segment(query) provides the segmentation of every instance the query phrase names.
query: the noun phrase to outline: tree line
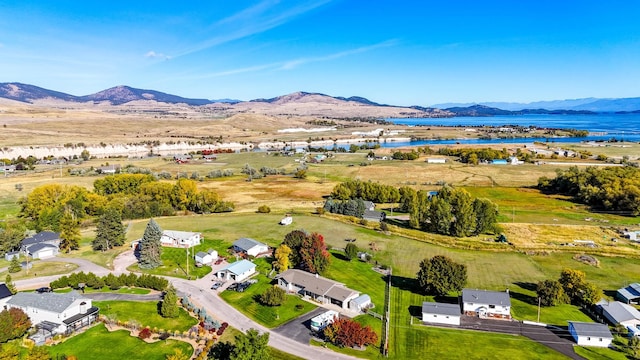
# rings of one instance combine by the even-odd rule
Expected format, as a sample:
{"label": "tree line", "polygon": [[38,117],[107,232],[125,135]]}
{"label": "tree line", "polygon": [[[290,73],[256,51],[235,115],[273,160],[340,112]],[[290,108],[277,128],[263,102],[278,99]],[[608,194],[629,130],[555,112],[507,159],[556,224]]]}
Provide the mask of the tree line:
{"label": "tree line", "polygon": [[480,161],[490,161],[494,159],[508,159],[510,155],[507,149],[498,150],[489,148],[455,148],[443,147],[438,149],[438,154],[446,156],[454,156],[459,158],[460,162],[477,165]]}
{"label": "tree line", "polygon": [[596,209],[607,211],[614,211],[627,212],[635,216],[640,215],[640,169],[628,166],[624,167],[588,167],[582,170],[575,166],[565,170],[557,169],[555,178],[551,179],[544,177],[538,178],[538,188],[545,193],[561,194],[571,196],[578,202],[586,204]]}
{"label": "tree line", "polygon": [[364,209],[361,201],[372,201],[378,203],[399,203],[398,211],[409,213],[410,217],[409,223],[411,227],[444,235],[461,236],[468,236],[497,231],[497,223],[498,207],[488,199],[473,198],[466,190],[449,186],[443,186],[438,192],[421,190],[417,191],[411,187],[405,186],[398,188],[369,181],[349,180],[335,186],[331,194],[332,200],[325,202],[325,210],[342,214],[356,216]]}
{"label": "tree line", "polygon": [[124,286],[131,287],[138,287],[162,291],[166,290],[169,284],[167,280],[161,277],[146,274],[138,275],[134,273],[124,273],[118,276],[111,273],[105,276],[100,277],[91,272],[87,273],[79,272],[68,275],[64,275],[50,283],[51,289],[57,289],[69,287],[75,289],[81,289],[80,284],[93,289],[101,289],[106,286],[113,290],[116,290]]}

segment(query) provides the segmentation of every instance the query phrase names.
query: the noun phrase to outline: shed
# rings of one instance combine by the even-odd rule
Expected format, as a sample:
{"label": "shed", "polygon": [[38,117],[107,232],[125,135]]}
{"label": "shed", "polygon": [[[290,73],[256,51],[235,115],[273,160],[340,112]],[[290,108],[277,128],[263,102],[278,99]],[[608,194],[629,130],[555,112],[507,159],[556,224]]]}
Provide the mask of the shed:
{"label": "shed", "polygon": [[20,257],[20,252],[18,251],[13,251],[5,253],[5,259],[6,261],[10,261],[15,257],[19,259]]}
{"label": "shed", "polygon": [[351,310],[358,311],[365,311],[368,309],[373,307],[370,296],[366,294],[362,294],[349,302],[349,307]]}
{"label": "shed", "polygon": [[624,303],[631,304],[640,304],[640,283],[633,283],[623,288],[618,289],[616,294],[616,298]]}
{"label": "shed", "polygon": [[269,246],[253,239],[247,238],[240,238],[233,243],[233,250],[237,252],[243,252],[250,256],[254,256],[255,257],[261,254],[269,252]]}
{"label": "shed", "polygon": [[434,302],[423,302],[422,309],[422,321],[426,323],[430,323],[452,325],[460,325],[461,311],[460,306],[457,304],[442,303]]}
{"label": "shed", "polygon": [[630,326],[632,327],[636,327],[640,326],[640,312],[633,306],[617,301],[605,302],[598,305],[602,311],[602,315],[613,325],[622,325],[626,327]]}
{"label": "shed", "polygon": [[195,261],[196,263],[205,264],[210,264],[213,260],[210,254],[209,254],[205,252],[197,252],[195,255]]}
{"label": "shed", "polygon": [[613,339],[613,337],[607,325],[596,323],[574,322],[569,320],[569,331],[572,336],[578,345],[584,346],[605,347],[609,347]]}

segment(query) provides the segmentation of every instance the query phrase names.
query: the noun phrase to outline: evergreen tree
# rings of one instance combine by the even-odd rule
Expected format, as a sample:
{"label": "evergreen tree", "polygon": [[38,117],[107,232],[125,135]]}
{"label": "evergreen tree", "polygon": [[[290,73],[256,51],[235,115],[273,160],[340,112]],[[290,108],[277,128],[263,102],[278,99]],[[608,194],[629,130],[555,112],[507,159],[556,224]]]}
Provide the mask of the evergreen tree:
{"label": "evergreen tree", "polygon": [[9,290],[12,294],[16,294],[17,292],[17,288],[16,290],[15,284],[12,280],[12,278],[10,274],[7,274],[5,278],[5,284]]}
{"label": "evergreen tree", "polygon": [[9,273],[13,273],[18,272],[21,270],[21,266],[20,261],[19,261],[17,256],[13,256],[9,266],[8,269]]}
{"label": "evergreen tree", "polygon": [[160,312],[161,316],[168,318],[175,318],[179,315],[178,298],[176,293],[176,289],[172,286],[169,286],[165,294],[160,308]]}
{"label": "evergreen tree", "polygon": [[96,238],[93,240],[92,245],[94,250],[98,250],[105,251],[114,247],[123,245],[125,240],[125,229],[121,217],[120,211],[110,206],[99,219],[96,231]]}
{"label": "evergreen tree", "polygon": [[249,329],[246,333],[237,335],[235,339],[235,347],[231,355],[231,360],[252,360],[256,359],[265,360],[270,360],[271,358],[270,350],[268,346],[269,335],[268,331],[260,335],[257,329]]}
{"label": "evergreen tree", "polygon": [[140,252],[139,259],[139,267],[145,269],[154,269],[162,264],[161,258],[162,248],[160,240],[162,236],[162,230],[154,219],[150,219],[148,223],[142,238],[141,239],[139,245]]}
{"label": "evergreen tree", "polygon": [[60,250],[64,252],[68,253],[72,250],[77,250],[79,247],[79,242],[81,238],[80,231],[80,221],[75,218],[74,213],[70,211],[66,211],[60,221],[60,226],[59,224],[61,242],[60,245]]}

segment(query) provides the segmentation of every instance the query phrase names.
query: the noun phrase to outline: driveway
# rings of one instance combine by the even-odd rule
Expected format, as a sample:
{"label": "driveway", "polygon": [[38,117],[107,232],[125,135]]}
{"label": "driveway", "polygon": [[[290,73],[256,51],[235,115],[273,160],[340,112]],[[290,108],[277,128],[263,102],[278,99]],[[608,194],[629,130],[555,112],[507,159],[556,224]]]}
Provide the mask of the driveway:
{"label": "driveway", "polygon": [[[461,328],[483,331],[521,335],[548,347],[572,359],[581,360],[585,359],[574,352],[574,343],[569,339],[562,337],[556,334],[563,334],[562,331],[553,332],[551,328],[539,326],[522,324],[520,321],[481,319],[477,317],[465,316],[461,316]],[[565,336],[567,331],[564,331]]]}
{"label": "driveway", "polygon": [[308,313],[286,323],[274,329],[273,331],[290,339],[294,340],[303,344],[308,345],[312,337],[312,332],[310,328],[310,319],[318,315],[323,313],[328,310],[323,308],[318,308]]}

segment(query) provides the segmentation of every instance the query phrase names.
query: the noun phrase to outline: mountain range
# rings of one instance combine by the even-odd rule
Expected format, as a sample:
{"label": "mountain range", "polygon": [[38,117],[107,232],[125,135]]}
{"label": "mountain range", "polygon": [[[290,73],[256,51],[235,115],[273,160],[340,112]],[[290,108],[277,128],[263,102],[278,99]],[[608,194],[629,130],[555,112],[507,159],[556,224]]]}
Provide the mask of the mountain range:
{"label": "mountain range", "polygon": [[[29,103],[45,100],[82,103],[106,103],[117,106],[131,102],[148,100],[171,104],[185,104],[194,106],[223,105],[234,106],[240,104],[253,109],[259,104],[266,106],[278,106],[311,103],[338,106],[347,104],[358,105],[363,109],[377,109],[372,116],[387,114],[396,114],[419,117],[424,116],[481,116],[539,114],[565,114],[601,112],[640,112],[640,98],[599,99],[591,98],[523,103],[494,102],[461,104],[457,103],[437,104],[430,107],[416,106],[408,107],[380,104],[359,96],[345,97],[335,97],[319,93],[299,92],[267,99],[256,99],[248,101],[229,99],[221,99],[217,100],[186,98],[153,90],[139,89],[127,86],[116,86],[90,95],[76,96],[27,84],[11,82],[9,83],[0,83],[0,98]],[[316,115],[306,113],[302,115]]]}

